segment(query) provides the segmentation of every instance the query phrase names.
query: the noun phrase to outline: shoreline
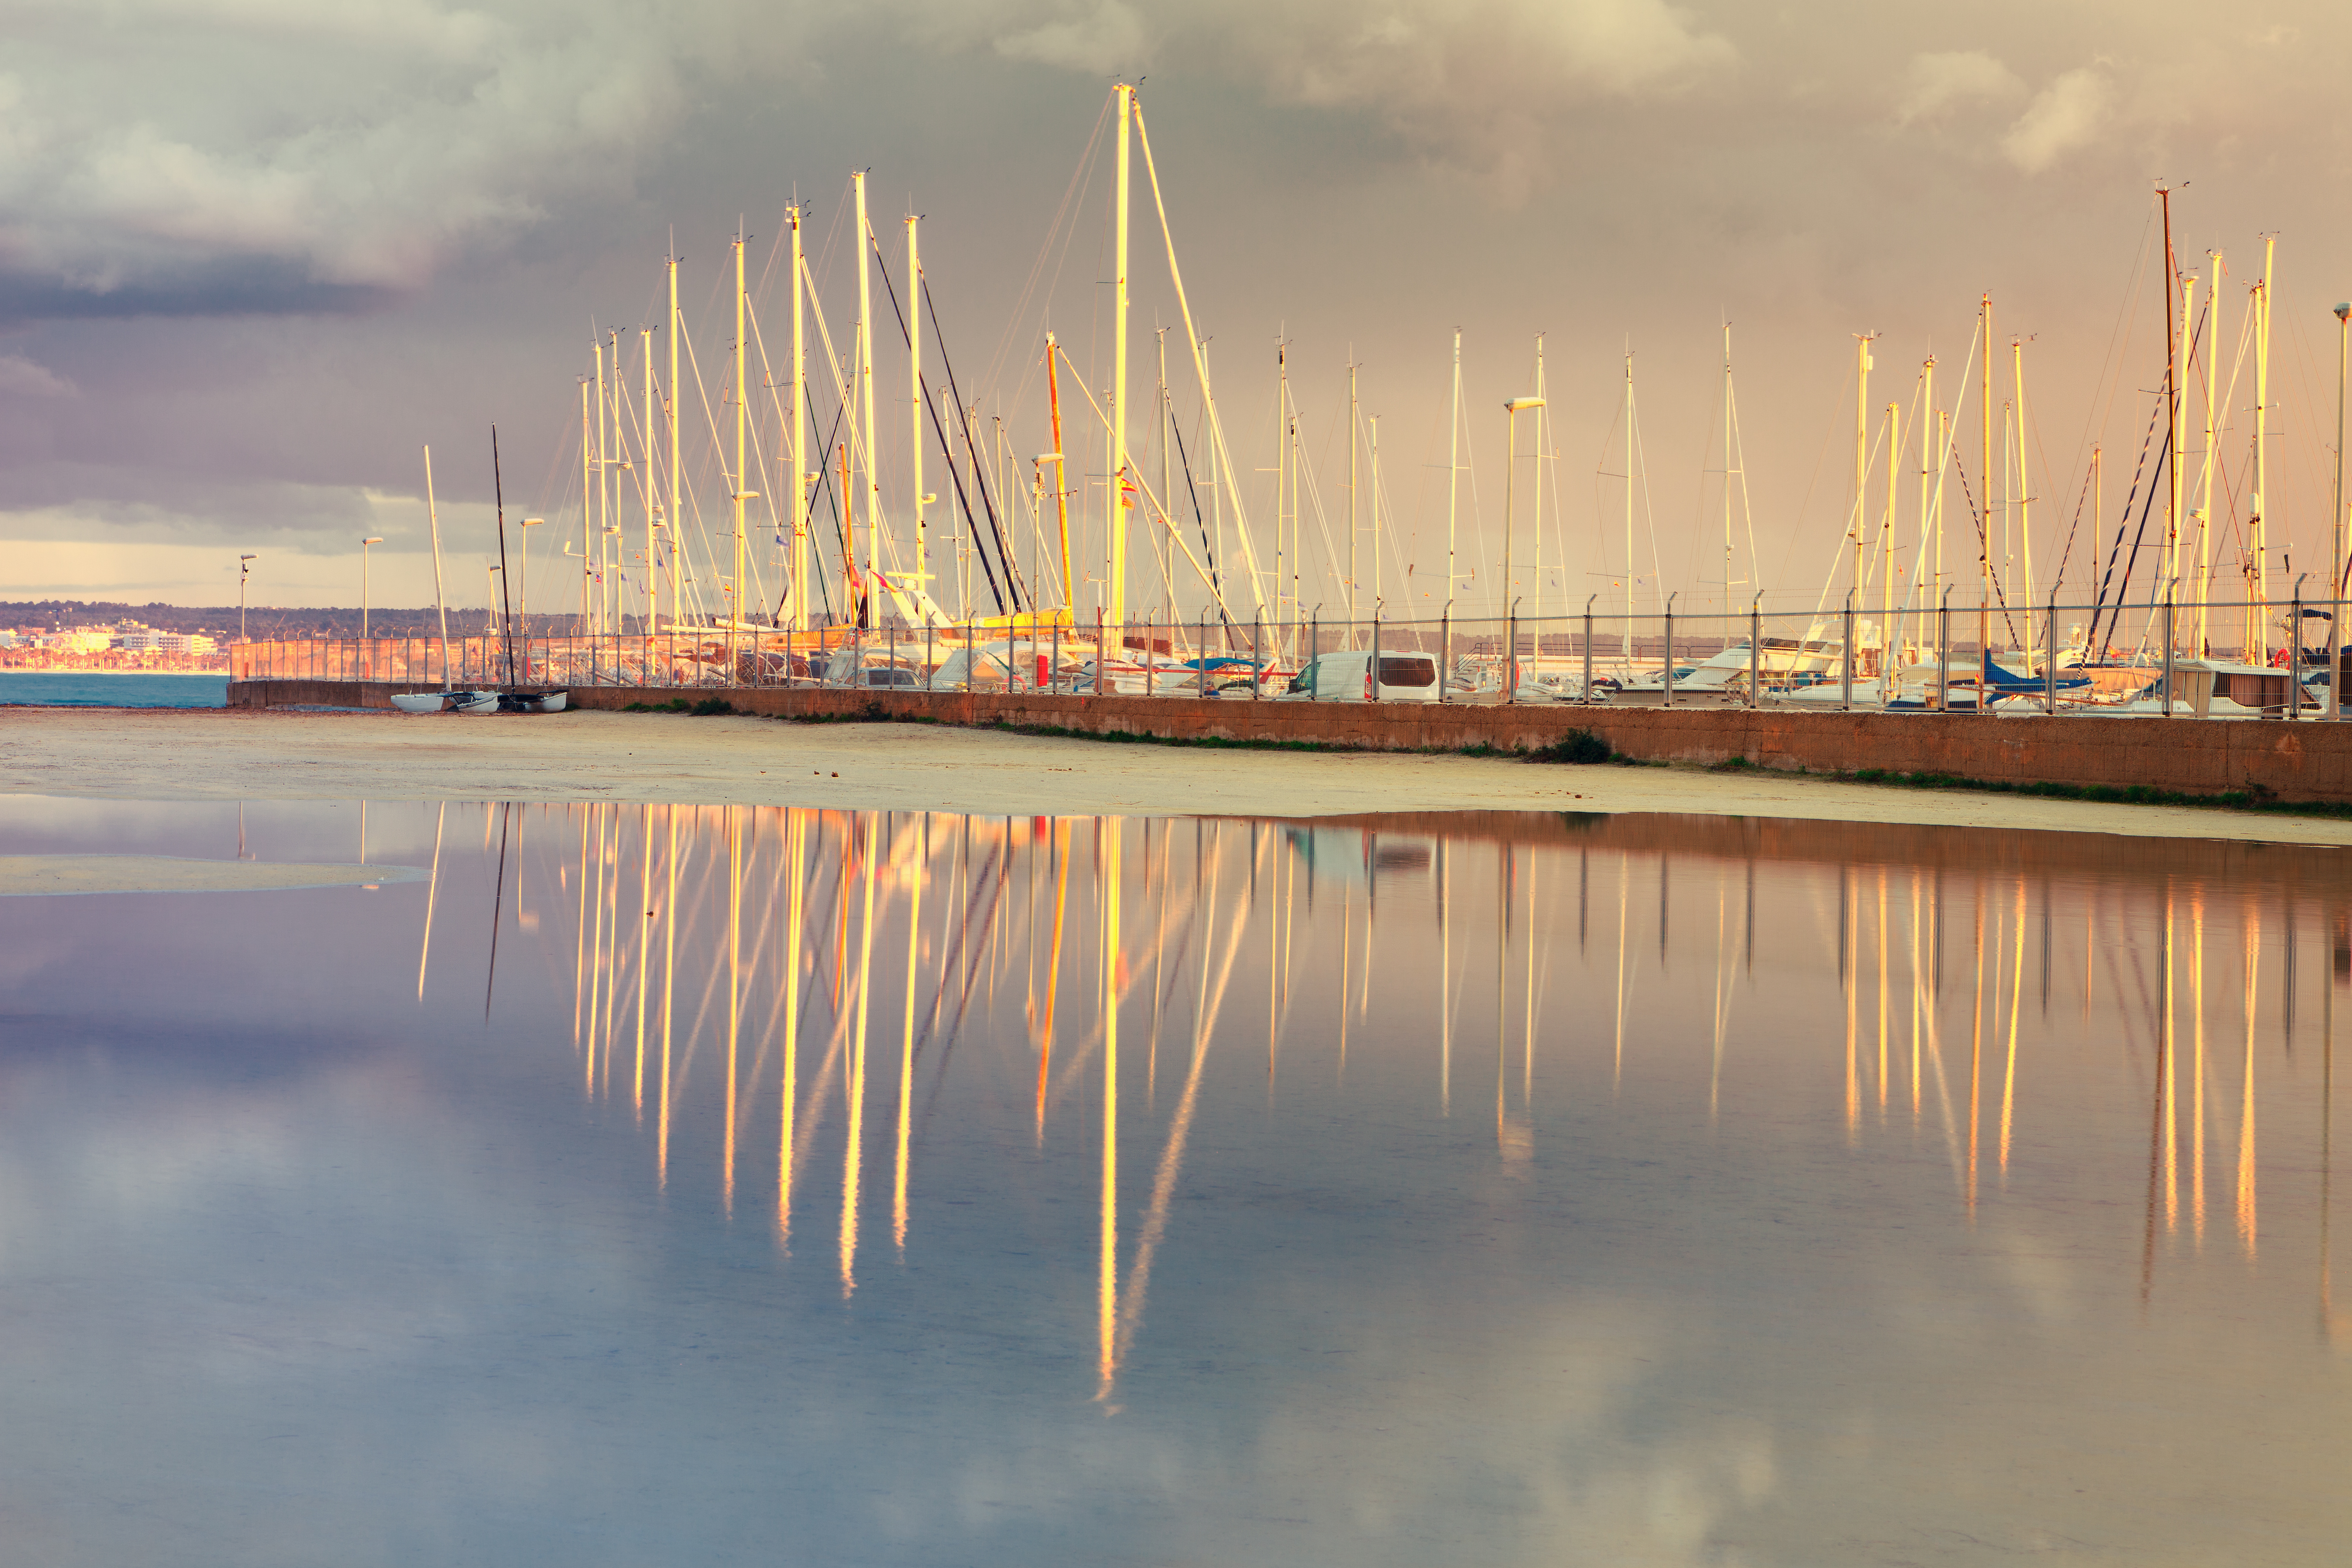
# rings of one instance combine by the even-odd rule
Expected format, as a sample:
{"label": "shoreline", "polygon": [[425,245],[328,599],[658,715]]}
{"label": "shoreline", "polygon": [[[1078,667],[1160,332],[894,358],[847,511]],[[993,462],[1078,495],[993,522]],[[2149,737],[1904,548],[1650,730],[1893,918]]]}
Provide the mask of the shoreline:
{"label": "shoreline", "polygon": [[2352,847],[2352,822],[2217,809],[1920,790],[1762,771],[1718,773],[1697,767],[1554,764],[1450,754],[1299,752],[1123,745],[943,726],[882,722],[810,724],[747,717],[588,711],[509,720],[405,716],[391,712],[19,706],[0,735],[0,795],[131,800],[439,799],[782,805],[984,815],[1308,817],[1407,811],[1664,812]]}

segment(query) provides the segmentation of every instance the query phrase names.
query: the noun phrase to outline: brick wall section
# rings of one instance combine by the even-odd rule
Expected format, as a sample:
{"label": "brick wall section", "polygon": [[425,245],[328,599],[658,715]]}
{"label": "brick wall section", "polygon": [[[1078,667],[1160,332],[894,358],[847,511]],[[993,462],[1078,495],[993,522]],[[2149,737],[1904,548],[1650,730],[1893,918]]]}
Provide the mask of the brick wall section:
{"label": "brick wall section", "polygon": [[[1838,773],[1870,769],[1942,772],[1979,780],[2150,787],[2195,795],[2260,787],[2291,801],[2352,802],[2352,722],[1974,716],[1727,709],[1588,709],[1558,705],[1302,703],[1222,700],[759,689],[574,688],[571,701],[579,708],[605,709],[721,696],[741,712],[795,718],[866,714],[967,725],[1051,726],[1088,732],[1124,731],[1169,739],[1305,741],[1375,750],[1530,749],[1551,744],[1570,729],[1588,729],[1630,757],[1713,764],[1738,757],[1760,767]],[[390,692],[429,688],[376,683],[262,680],[231,683],[228,702],[236,708],[302,705],[388,708]]]}

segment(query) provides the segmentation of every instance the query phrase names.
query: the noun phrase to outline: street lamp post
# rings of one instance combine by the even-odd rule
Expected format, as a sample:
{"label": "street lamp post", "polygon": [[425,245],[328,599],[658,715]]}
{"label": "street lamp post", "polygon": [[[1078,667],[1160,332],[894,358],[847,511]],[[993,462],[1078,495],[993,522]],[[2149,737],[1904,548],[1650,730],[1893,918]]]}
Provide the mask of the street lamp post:
{"label": "street lamp post", "polygon": [[381,537],[362,537],[362,638],[363,642],[369,638],[370,577],[370,546],[385,541]]}
{"label": "street lamp post", "polygon": [[240,554],[239,603],[240,623],[238,641],[247,642],[246,607],[247,581],[250,574],[250,562],[257,558],[255,553]]}
{"label": "street lamp post", "polygon": [[[1513,593],[1513,535],[1517,416],[1522,412],[1544,408],[1547,400],[1537,396],[1524,396],[1506,401],[1507,426],[1506,510],[1504,522],[1503,587],[1505,597],[1517,604]],[[1506,694],[1506,700],[1516,700],[1517,650],[1516,644],[1516,616],[1510,617],[1511,646],[1507,648],[1505,668],[1513,689]],[[1540,621],[1540,584],[1537,587],[1538,626]]]}

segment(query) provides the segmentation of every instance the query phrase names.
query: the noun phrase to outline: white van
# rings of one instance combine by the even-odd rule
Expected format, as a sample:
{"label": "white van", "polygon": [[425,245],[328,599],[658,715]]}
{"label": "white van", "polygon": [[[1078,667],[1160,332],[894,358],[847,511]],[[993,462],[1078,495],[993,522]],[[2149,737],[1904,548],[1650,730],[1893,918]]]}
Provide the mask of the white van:
{"label": "white van", "polygon": [[[1292,679],[1284,696],[1295,700],[1330,701],[1366,701],[1375,700],[1371,651],[1360,649],[1320,654],[1307,663]],[[1378,701],[1434,702],[1440,700],[1436,658],[1428,654],[1382,652],[1378,659]]]}

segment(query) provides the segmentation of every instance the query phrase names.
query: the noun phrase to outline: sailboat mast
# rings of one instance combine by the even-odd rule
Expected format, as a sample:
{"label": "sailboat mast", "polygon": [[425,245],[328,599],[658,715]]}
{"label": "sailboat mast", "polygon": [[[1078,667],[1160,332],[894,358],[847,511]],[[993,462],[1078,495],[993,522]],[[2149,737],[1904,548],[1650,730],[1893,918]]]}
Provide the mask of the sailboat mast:
{"label": "sailboat mast", "polygon": [[678,386],[678,356],[682,321],[677,294],[677,262],[673,235],[671,253],[667,260],[667,390],[666,414],[667,446],[667,504],[665,520],[669,547],[667,566],[670,584],[671,618],[674,626],[679,616],[677,572],[678,552],[682,546],[682,484],[680,457],[680,417]]}
{"label": "sailboat mast", "polygon": [[855,241],[859,256],[859,318],[856,333],[856,366],[860,401],[859,424],[866,510],[866,594],[860,615],[860,626],[872,626],[873,583],[877,563],[880,518],[879,479],[876,459],[873,367],[871,280],[874,242],[867,215],[865,171],[853,173],[856,232]]}
{"label": "sailboat mast", "polygon": [[1723,604],[1727,627],[1729,624],[1734,565],[1734,550],[1732,493],[1733,437],[1732,433],[1732,370],[1731,325],[1727,319],[1722,325],[1723,345],[1722,417],[1723,428],[1723,517],[1724,588]]}
{"label": "sailboat mast", "polygon": [[2257,380],[2253,451],[2254,472],[2251,510],[2253,552],[2247,661],[2263,663],[2268,658],[2267,593],[2267,428],[2271,310],[2274,261],[2275,236],[2265,237],[2264,269],[2255,291]]}
{"label": "sailboat mast", "polygon": [[792,277],[793,433],[790,446],[792,465],[791,493],[793,630],[804,633],[809,627],[808,513],[811,475],[807,471],[806,440],[809,424],[806,407],[803,271],[801,209],[796,203],[785,212],[790,229]]}
{"label": "sailboat mast", "polygon": [[747,620],[745,581],[745,503],[749,496],[746,466],[746,302],[744,239],[739,217],[739,232],[733,243],[736,279],[734,361],[732,395],[734,405],[731,506],[733,568],[727,642],[727,668],[732,679],[738,668],[735,648],[736,628]]}
{"label": "sailboat mast", "polygon": [[1371,587],[1372,602],[1377,616],[1381,605],[1381,512],[1380,509],[1381,485],[1378,436],[1379,416],[1374,415],[1368,422],[1371,489],[1371,557],[1372,561]]}
{"label": "sailboat mast", "polygon": [[2222,254],[2209,250],[2208,324],[2204,336],[2204,448],[2200,464],[2200,500],[2197,516],[2199,579],[2196,653],[2199,658],[2210,657],[2209,612],[2212,581],[2211,563],[2213,487],[2216,467],[2216,374],[2211,353],[2220,341],[2221,292],[2220,287],[2224,272]]}
{"label": "sailboat mast", "polygon": [[[1931,470],[1936,457],[1933,446],[1937,427],[1933,394],[1935,360],[1931,354],[1922,363],[1921,376],[1919,435],[1919,476],[1917,547],[1915,556],[1911,588],[1915,593],[1924,586],[1931,596],[1922,606],[1930,602],[1938,584],[1931,580],[1923,584],[1922,577],[1929,558],[1932,484]],[[1910,602],[1910,595],[1906,595],[1906,605]],[[1906,614],[1906,625],[1912,624]]]}
{"label": "sailboat mast", "polygon": [[596,449],[591,404],[592,383],[583,377],[581,384],[583,515],[581,622],[577,631],[593,635],[592,595],[593,578],[593,494]]}
{"label": "sailboat mast", "polygon": [[1623,407],[1625,496],[1623,520],[1625,556],[1625,616],[1622,642],[1622,659],[1627,678],[1631,679],[1634,598],[1633,518],[1634,512],[1634,464],[1635,460],[1633,356],[1629,347],[1625,359],[1624,402]]}
{"label": "sailboat mast", "polygon": [[2025,646],[2030,654],[2032,644],[2032,608],[2036,602],[2037,584],[2033,563],[2030,519],[2031,513],[2030,446],[2027,435],[2027,396],[2022,367],[2022,338],[2012,339],[2012,372],[2015,426],[2017,526],[2024,575],[2023,605],[2026,615]]}
{"label": "sailboat mast", "polygon": [[609,525],[608,461],[610,447],[609,418],[609,391],[606,378],[604,341],[593,340],[595,395],[595,448],[593,472],[596,502],[593,519],[584,519],[583,548],[585,581],[583,591],[588,604],[589,629],[592,636],[601,633],[602,599],[597,593],[603,528]]}
{"label": "sailboat mast", "polygon": [[442,679],[445,688],[451,682],[447,628],[436,500],[428,445],[423,448],[427,491],[428,521],[434,562],[436,609],[438,617],[442,657]]}
{"label": "sailboat mast", "polygon": [[1173,524],[1164,510],[1173,504],[1172,474],[1174,420],[1166,374],[1166,326],[1155,331],[1158,372],[1158,427],[1154,437],[1160,450],[1162,482],[1160,490],[1161,528],[1152,531],[1154,556],[1159,560],[1170,616],[1174,616],[1174,574],[1166,539]]}
{"label": "sailboat mast", "polygon": [[1868,460],[1868,379],[1874,363],[1868,348],[1875,333],[1856,333],[1857,352],[1857,392],[1855,437],[1853,454],[1853,504],[1850,530],[1853,561],[1850,584],[1858,599],[1867,584],[1864,562],[1865,521],[1867,515],[1866,481]]}
{"label": "sailboat mast", "polygon": [[1348,366],[1349,388],[1349,542],[1345,603],[1349,626],[1349,645],[1353,646],[1357,616],[1359,505],[1358,490],[1359,481],[1360,409],[1358,391],[1358,367],[1352,363]]}
{"label": "sailboat mast", "polygon": [[1454,335],[1448,476],[1446,610],[1450,615],[1458,579],[1456,562],[1459,478],[1459,437],[1461,423],[1461,331],[1457,328]]}
{"label": "sailboat mast", "polygon": [[1534,618],[1538,628],[1534,633],[1533,651],[1539,656],[1542,587],[1541,544],[1541,521],[1547,405],[1543,350],[1545,334],[1538,333],[1535,344],[1535,444],[1532,461],[1533,516],[1533,595],[1535,603]]}
{"label": "sailboat mast", "polygon": [[1991,489],[1990,468],[1993,383],[1992,316],[1989,292],[1981,298],[1979,335],[1982,356],[1980,395],[1980,458],[1979,481],[1984,492],[1979,506],[1980,587],[1979,654],[1989,645],[1989,610],[1992,595],[1991,544]]}
{"label": "sailboat mast", "polygon": [[1892,634],[1895,610],[1894,578],[1894,531],[1895,524],[1899,468],[1899,404],[1890,401],[1885,406],[1885,444],[1888,458],[1885,500],[1879,534],[1879,572],[1881,583],[1880,668],[1881,686],[1893,674],[1889,663],[1895,650]]}
{"label": "sailboat mast", "polygon": [[641,631],[650,636],[658,606],[655,590],[656,542],[654,533],[658,508],[654,475],[654,366],[651,328],[640,328],[643,360],[643,397],[641,405],[642,438],[641,456],[644,465],[640,492],[645,511],[646,541],[644,587],[647,609],[641,620]]}
{"label": "sailboat mast", "polygon": [[[1277,411],[1278,437],[1276,557],[1276,617],[1278,625],[1284,621],[1284,590],[1286,566],[1291,579],[1295,582],[1296,565],[1291,554],[1295,531],[1288,521],[1294,502],[1292,468],[1295,430],[1286,376],[1286,342],[1277,342]],[[1291,596],[1293,614],[1297,610],[1295,591]]]}
{"label": "sailboat mast", "polygon": [[1114,360],[1111,398],[1113,463],[1109,512],[1109,552],[1107,618],[1114,627],[1124,626],[1126,609],[1127,515],[1130,488],[1127,438],[1129,328],[1129,212],[1134,88],[1124,82],[1116,85],[1118,107],[1114,232]]}
{"label": "sailboat mast", "polygon": [[1066,454],[1064,449],[1062,420],[1058,395],[1057,363],[1059,355],[1055,333],[1046,333],[1046,364],[1050,415],[1054,446],[1052,459],[1055,465],[1055,496],[1062,590],[1063,618],[1067,621],[1075,605],[1071,553]]}
{"label": "sailboat mast", "polygon": [[908,315],[909,354],[909,405],[914,548],[913,583],[928,593],[926,497],[924,491],[924,453],[921,427],[926,404],[921,379],[921,312],[918,306],[921,286],[918,241],[919,217],[910,216],[905,219],[907,242]]}

